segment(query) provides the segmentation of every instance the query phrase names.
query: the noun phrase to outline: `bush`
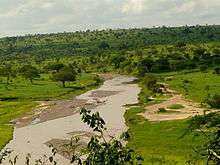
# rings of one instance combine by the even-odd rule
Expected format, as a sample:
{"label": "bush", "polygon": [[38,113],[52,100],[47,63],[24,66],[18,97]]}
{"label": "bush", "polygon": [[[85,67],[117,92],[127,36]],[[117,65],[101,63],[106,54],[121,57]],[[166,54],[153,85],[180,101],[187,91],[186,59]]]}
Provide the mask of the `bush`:
{"label": "bush", "polygon": [[200,68],[200,71],[203,72],[207,71],[208,67],[206,65],[202,65]]}
{"label": "bush", "polygon": [[183,109],[185,107],[183,105],[179,104],[174,104],[167,107],[170,109]]}
{"label": "bush", "polygon": [[220,95],[219,94],[215,94],[211,99],[208,99],[207,103],[213,108],[220,108]]}
{"label": "bush", "polygon": [[220,72],[220,67],[216,67],[214,70],[214,74],[218,74],[219,76]]}
{"label": "bush", "polygon": [[160,108],[159,107],[158,112],[163,113],[168,111],[164,108]]}

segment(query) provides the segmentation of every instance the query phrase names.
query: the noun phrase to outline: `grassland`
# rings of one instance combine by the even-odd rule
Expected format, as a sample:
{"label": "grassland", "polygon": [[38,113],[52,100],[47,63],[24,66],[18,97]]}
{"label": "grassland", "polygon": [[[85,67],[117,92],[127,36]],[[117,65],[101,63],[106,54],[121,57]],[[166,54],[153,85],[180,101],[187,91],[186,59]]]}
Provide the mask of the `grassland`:
{"label": "grassland", "polygon": [[204,72],[193,72],[189,73],[185,72],[178,72],[167,75],[165,76],[170,76],[172,77],[171,81],[166,81],[166,83],[170,84],[171,88],[172,88],[178,91],[183,94],[188,98],[199,103],[203,102],[205,98],[207,98],[209,92],[210,95],[219,94],[220,92],[220,76],[211,72],[213,72],[211,69],[210,71]]}
{"label": "grassland", "polygon": [[136,114],[143,112],[145,109],[138,107],[134,108],[130,108],[125,114],[126,122],[129,128],[129,132],[131,136],[128,145],[130,147],[139,153],[143,156],[145,160],[143,164],[145,165],[154,164],[154,165],[161,164],[180,165],[187,164],[186,160],[198,159],[197,164],[204,164],[204,163],[201,157],[197,157],[193,149],[200,146],[205,143],[205,139],[201,137],[196,137],[196,141],[191,135],[181,137],[186,130],[188,125],[187,120],[171,121],[161,122],[157,123],[153,123],[146,120],[142,117]]}
{"label": "grassland", "polygon": [[[143,164],[145,165],[152,164],[175,164],[180,165],[187,164],[187,160],[192,160],[196,161],[195,164],[201,165],[205,163],[202,157],[198,156],[193,149],[203,146],[200,144],[205,144],[206,140],[204,137],[200,136],[195,137],[191,135],[189,135],[182,137],[188,126],[187,120],[181,120],[158,122],[150,122],[145,119],[138,114],[146,110],[140,106],[141,107],[132,108],[127,111],[125,115],[126,123],[129,128],[129,132],[131,137],[129,141],[128,146],[132,148],[143,156],[145,160]],[[212,69],[206,72],[195,71],[187,71],[157,74],[157,75],[161,76],[161,80],[163,81],[165,77],[170,77],[168,81],[164,81],[173,89],[178,91],[188,98],[196,102],[202,102],[207,97],[208,93],[212,95],[220,93],[220,76],[212,73]],[[147,104],[154,104],[159,103],[164,99],[163,95],[161,95],[154,101],[149,102],[145,99],[150,96],[150,92],[144,85],[140,83],[142,90],[139,96],[140,103],[142,103],[143,107]],[[174,109],[182,108],[182,105],[172,105]]]}
{"label": "grassland", "polygon": [[68,97],[80,94],[97,86],[102,82],[97,82],[96,76],[91,74],[83,74],[78,76],[76,81],[68,84],[67,88],[63,88],[61,84],[54,82],[50,80],[49,75],[45,74],[40,76],[42,77],[34,81],[34,84],[32,84],[26,80],[19,77],[13,80],[9,85],[5,84],[3,79],[0,85],[0,143],[0,149],[3,148],[6,143],[12,138],[13,126],[9,125],[10,121],[20,116],[25,114],[27,112],[32,110],[37,104],[35,101],[39,101],[68,98]]}

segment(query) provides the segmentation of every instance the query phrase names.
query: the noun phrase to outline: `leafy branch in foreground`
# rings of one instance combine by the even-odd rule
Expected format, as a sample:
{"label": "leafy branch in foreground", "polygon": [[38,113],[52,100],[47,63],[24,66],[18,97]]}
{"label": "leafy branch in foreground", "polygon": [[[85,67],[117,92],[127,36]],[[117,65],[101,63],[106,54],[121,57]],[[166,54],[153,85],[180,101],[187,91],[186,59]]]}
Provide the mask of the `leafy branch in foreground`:
{"label": "leafy branch in foreground", "polygon": [[200,152],[200,153],[202,156],[206,156],[207,160],[207,165],[212,164],[220,165],[220,114],[218,113],[210,113],[202,116],[196,116],[192,118],[189,122],[188,133],[191,132],[197,132],[196,134],[199,132],[208,139],[207,145],[206,143],[203,148]]}
{"label": "leafy branch in foreground", "polygon": [[[91,138],[86,147],[83,148],[76,152],[75,148],[77,148],[77,143],[79,142],[79,138],[77,136],[73,144],[69,145],[74,151],[70,164],[75,163],[79,165],[136,165],[141,165],[143,158],[135,153],[134,150],[128,148],[125,144],[129,137],[129,135],[127,132],[123,133],[119,139],[112,137],[107,139],[104,135],[105,130],[106,132],[105,122],[100,116],[98,112],[91,114],[91,111],[87,110],[83,108],[80,112],[81,117],[83,122],[87,124],[91,128],[93,129],[94,134]],[[57,149],[55,149],[51,144],[52,151],[52,155],[48,157],[48,156],[44,155],[42,159],[35,160],[35,165],[40,165],[51,164],[56,165],[55,157],[57,153]],[[6,149],[0,156],[0,165],[11,156],[12,151]],[[9,159],[9,164],[13,165],[17,164],[18,155],[13,159]],[[32,155],[28,154],[24,163],[26,165],[30,165],[31,160],[31,156]],[[72,139],[71,142],[72,143]]]}
{"label": "leafy branch in foreground", "polygon": [[91,139],[88,144],[87,148],[81,152],[77,155],[73,155],[71,162],[72,163],[77,162],[78,165],[131,165],[136,164],[141,165],[140,161],[143,161],[143,158],[135,153],[135,152],[124,145],[124,143],[129,136],[126,132],[121,136],[119,140],[116,140],[118,139],[112,137],[109,141],[107,141],[104,135],[104,131],[106,130],[104,121],[100,116],[98,112],[94,113],[96,114],[91,114],[91,111],[85,110],[87,109],[82,109],[80,113],[82,117],[82,121],[90,126],[96,134]]}
{"label": "leafy branch in foreground", "polygon": [[[35,160],[34,161],[34,165],[46,165],[50,164],[53,165],[57,165],[57,163],[55,159],[56,153],[57,155],[57,151],[51,144],[50,146],[52,155],[48,156],[47,155],[43,155],[43,157],[39,159]],[[13,151],[9,149],[6,149],[0,153],[0,164],[5,164],[7,162],[11,165],[17,165],[18,163],[19,155],[14,156],[16,157],[11,158],[11,153],[12,155]],[[31,155],[32,154],[28,153],[25,158],[24,163],[23,161],[24,165],[31,165]]]}

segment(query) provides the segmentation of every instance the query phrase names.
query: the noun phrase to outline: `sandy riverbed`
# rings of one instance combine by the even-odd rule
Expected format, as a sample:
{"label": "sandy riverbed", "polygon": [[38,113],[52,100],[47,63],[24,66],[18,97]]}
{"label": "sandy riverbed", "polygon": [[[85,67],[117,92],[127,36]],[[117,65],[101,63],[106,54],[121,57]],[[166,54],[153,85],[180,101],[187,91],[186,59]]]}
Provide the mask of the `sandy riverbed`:
{"label": "sandy riverbed", "polygon": [[[15,128],[13,140],[5,147],[14,150],[12,157],[18,154],[19,156],[18,165],[24,165],[25,156],[29,153],[32,155],[32,160],[38,159],[45,154],[50,156],[51,150],[46,144],[54,139],[69,140],[72,132],[92,132],[85,124],[81,122],[79,113],[78,112],[73,115],[46,121],[38,123],[33,123],[27,126],[19,128]],[[92,111],[94,112],[99,111],[102,117],[105,119],[108,130],[108,134],[114,136],[118,136],[127,129],[125,123],[123,115],[126,109],[123,105],[129,104],[133,104],[137,103],[137,96],[140,90],[137,84],[131,84],[125,82],[130,82],[135,79],[127,77],[120,76],[109,80],[108,80],[98,89],[90,91],[77,97],[77,99],[83,100],[87,100],[87,104],[92,104],[96,102],[102,102],[102,104],[98,104],[95,108],[93,107]],[[70,161],[59,155],[55,158],[57,158],[58,165],[68,165]],[[101,95],[103,96],[98,98],[100,91],[108,91],[106,95]],[[6,165],[8,163],[3,163]]]}

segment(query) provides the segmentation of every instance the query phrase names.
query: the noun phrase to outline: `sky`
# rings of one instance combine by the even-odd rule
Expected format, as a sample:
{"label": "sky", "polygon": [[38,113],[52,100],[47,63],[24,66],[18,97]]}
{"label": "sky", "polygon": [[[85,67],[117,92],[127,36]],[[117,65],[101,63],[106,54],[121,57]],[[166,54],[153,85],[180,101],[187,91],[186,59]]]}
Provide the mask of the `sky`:
{"label": "sky", "polygon": [[163,26],[170,26],[195,25],[199,24],[201,25],[210,24],[220,24],[220,0],[0,0],[0,37],[8,36],[12,36],[41,33],[52,33],[85,30],[104,29],[109,28],[113,29],[120,28],[125,28]]}

